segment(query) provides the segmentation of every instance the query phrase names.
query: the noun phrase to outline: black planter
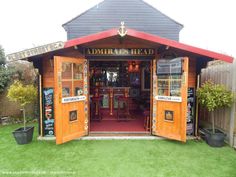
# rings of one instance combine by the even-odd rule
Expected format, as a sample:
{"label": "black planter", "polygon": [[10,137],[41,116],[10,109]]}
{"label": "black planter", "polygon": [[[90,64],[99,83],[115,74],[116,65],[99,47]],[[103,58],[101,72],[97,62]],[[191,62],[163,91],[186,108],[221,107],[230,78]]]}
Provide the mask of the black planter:
{"label": "black planter", "polygon": [[205,132],[205,139],[208,145],[212,146],[213,147],[220,147],[224,146],[225,142],[224,144],[224,141],[226,135],[224,133],[217,129],[215,129],[215,133],[213,133],[212,129],[206,129]]}
{"label": "black planter", "polygon": [[33,138],[34,127],[32,126],[30,127],[26,127],[25,131],[24,128],[20,128],[16,130],[13,132],[12,132],[15,139],[17,143],[21,145],[23,144],[27,144],[31,142]]}

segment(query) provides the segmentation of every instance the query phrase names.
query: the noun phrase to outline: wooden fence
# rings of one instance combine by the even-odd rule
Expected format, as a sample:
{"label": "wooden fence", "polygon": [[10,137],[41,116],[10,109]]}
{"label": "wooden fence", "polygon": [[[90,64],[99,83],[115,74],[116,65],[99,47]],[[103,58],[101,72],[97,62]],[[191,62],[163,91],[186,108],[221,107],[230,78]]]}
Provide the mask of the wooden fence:
{"label": "wooden fence", "polygon": [[[235,60],[233,64],[229,64],[216,62],[211,62],[209,63],[207,68],[201,70],[200,82],[201,84],[208,80],[212,80],[214,83],[221,84],[225,85],[226,87],[236,93],[236,62]],[[235,113],[236,108],[236,104],[235,103],[229,108],[223,108],[214,112],[215,119],[216,121],[215,123],[217,128],[221,129],[223,131],[227,134],[226,140],[230,145],[231,146],[236,146],[236,111]],[[207,127],[211,125],[211,121],[210,117],[208,113],[205,109],[201,109],[199,116],[199,121],[201,126],[203,126]]]}

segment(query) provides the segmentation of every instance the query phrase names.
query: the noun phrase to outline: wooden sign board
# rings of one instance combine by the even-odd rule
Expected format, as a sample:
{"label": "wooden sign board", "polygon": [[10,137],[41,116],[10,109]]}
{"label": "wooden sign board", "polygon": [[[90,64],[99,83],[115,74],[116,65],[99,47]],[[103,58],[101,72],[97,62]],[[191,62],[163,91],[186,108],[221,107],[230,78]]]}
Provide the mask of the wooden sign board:
{"label": "wooden sign board", "polygon": [[44,117],[43,115],[44,121],[44,136],[54,136],[54,92],[53,88],[44,88],[43,91],[43,107]]}
{"label": "wooden sign board", "polygon": [[86,49],[85,50],[85,55],[88,56],[154,56],[155,54],[155,49],[149,48],[116,48],[88,48]]}
{"label": "wooden sign board", "polygon": [[154,98],[157,100],[162,101],[177,102],[182,102],[182,97],[170,96],[163,96],[159,95]]}
{"label": "wooden sign board", "polygon": [[35,56],[43,54],[54,51],[64,48],[64,42],[60,42],[62,41],[58,42],[57,42],[41,46],[29,49],[19,52],[7,55],[7,60],[12,61],[19,60]]}
{"label": "wooden sign board", "polygon": [[73,97],[68,97],[62,98],[62,103],[70,103],[75,102],[82,101],[86,100],[86,97],[84,96],[77,96]]}

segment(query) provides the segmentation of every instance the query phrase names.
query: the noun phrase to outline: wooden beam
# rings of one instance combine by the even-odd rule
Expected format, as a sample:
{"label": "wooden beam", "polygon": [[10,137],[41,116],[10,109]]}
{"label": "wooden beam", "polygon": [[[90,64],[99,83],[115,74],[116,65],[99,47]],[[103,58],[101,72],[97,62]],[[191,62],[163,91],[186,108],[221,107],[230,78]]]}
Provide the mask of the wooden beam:
{"label": "wooden beam", "polygon": [[42,99],[42,77],[39,73],[39,103],[40,117],[40,121],[39,122],[40,126],[39,124],[40,128],[40,135],[42,138],[43,134],[43,114]]}
{"label": "wooden beam", "polygon": [[[194,135],[197,136],[199,136],[199,104],[197,96],[196,97],[196,105],[195,112],[196,110],[195,117],[195,131]],[[197,94],[197,90],[200,86],[200,75],[198,75],[197,78],[197,87],[196,92]]]}

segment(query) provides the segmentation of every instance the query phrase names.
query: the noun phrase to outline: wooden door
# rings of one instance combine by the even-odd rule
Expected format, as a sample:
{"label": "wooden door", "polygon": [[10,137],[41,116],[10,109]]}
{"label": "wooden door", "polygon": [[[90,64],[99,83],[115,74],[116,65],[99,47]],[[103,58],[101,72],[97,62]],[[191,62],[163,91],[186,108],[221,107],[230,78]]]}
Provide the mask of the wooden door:
{"label": "wooden door", "polygon": [[154,135],[156,135],[184,142],[186,142],[186,130],[187,108],[187,99],[188,77],[188,58],[178,58],[171,60],[157,60],[159,61],[154,60],[153,67],[153,124],[152,131]]}
{"label": "wooden door", "polygon": [[76,58],[63,57],[55,56],[54,59],[54,81],[55,95],[54,99],[55,105],[55,118],[56,140],[56,144],[61,144],[80,137],[87,134],[88,126],[88,96],[87,73],[88,68],[86,59]]}

